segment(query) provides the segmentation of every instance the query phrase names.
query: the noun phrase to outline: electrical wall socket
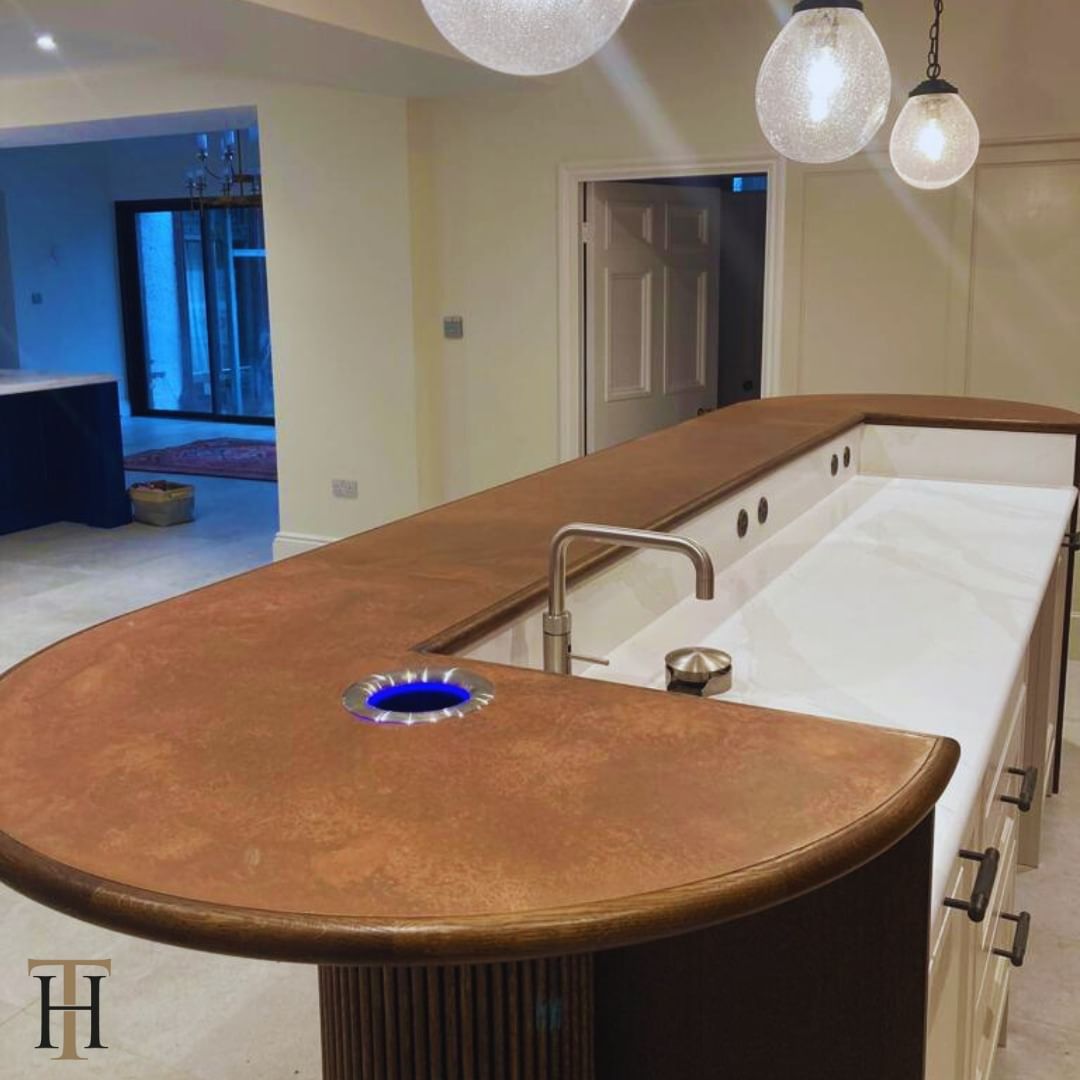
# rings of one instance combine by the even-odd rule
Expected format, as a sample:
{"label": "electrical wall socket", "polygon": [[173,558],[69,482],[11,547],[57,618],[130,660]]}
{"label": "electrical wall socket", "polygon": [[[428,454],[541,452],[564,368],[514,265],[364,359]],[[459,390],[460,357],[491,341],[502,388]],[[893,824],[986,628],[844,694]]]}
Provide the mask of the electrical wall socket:
{"label": "electrical wall socket", "polygon": [[332,482],[332,491],[335,498],[344,499],[358,499],[359,495],[358,483],[356,480],[334,479]]}

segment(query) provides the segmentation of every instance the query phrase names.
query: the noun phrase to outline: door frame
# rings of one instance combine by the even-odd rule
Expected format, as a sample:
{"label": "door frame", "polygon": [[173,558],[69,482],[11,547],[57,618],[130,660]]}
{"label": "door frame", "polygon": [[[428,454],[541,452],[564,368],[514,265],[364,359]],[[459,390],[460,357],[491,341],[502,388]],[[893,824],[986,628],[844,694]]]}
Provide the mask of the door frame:
{"label": "door frame", "polygon": [[585,290],[582,251],[582,223],[586,183],[756,173],[768,176],[761,396],[765,397],[779,394],[784,190],[786,183],[786,165],[781,159],[742,157],[738,158],[697,158],[684,161],[638,159],[620,162],[567,163],[560,166],[558,178],[558,265],[557,284],[558,306],[558,455],[561,463],[585,454],[585,425],[584,362],[586,345],[584,320]]}
{"label": "door frame", "polygon": [[[274,426],[276,422],[276,406],[274,416],[260,417],[189,411],[153,409],[150,405],[143,307],[138,247],[136,235],[136,218],[140,212],[199,211],[203,238],[204,271],[210,279],[209,267],[204,265],[210,253],[207,241],[205,208],[184,197],[144,200],[117,200],[114,205],[117,235],[117,261],[120,291],[122,332],[124,343],[128,396],[133,416],[188,420],[258,426]],[[217,398],[216,382],[217,376],[211,355],[210,371],[215,387],[213,398]],[[208,332],[212,333],[211,322],[208,310]],[[263,207],[260,199],[249,204]]]}

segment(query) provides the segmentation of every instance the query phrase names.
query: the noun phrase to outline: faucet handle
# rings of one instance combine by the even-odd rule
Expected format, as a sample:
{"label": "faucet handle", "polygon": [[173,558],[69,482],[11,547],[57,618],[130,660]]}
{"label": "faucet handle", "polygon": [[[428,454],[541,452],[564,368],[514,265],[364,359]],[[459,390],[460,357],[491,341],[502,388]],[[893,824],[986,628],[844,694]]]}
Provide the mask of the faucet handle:
{"label": "faucet handle", "polygon": [[598,658],[570,653],[570,660],[602,666],[608,667],[611,663],[610,659]]}

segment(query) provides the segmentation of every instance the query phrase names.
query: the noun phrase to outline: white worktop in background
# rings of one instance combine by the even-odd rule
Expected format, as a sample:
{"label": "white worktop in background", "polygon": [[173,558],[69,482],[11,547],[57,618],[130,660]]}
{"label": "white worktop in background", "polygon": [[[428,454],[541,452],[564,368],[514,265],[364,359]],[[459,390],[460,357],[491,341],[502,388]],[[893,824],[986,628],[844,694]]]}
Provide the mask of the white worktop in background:
{"label": "white worktop in background", "polygon": [[12,370],[0,370],[0,396],[31,393],[41,391],[117,382],[116,377],[104,374],[54,374],[18,369]]}
{"label": "white worktop in background", "polygon": [[[936,915],[1005,712],[1008,696],[1023,657],[1072,511],[1075,490],[858,476],[718,577],[718,604],[686,599],[610,653],[611,667],[591,666],[580,673],[593,678],[663,688],[665,652],[680,646],[711,646],[733,654],[735,688],[721,699],[954,738],[963,748],[960,764],[938,806],[936,817],[933,900]],[[752,561],[766,557],[770,544],[805,546],[805,553],[733,611],[730,597],[754,578]]]}

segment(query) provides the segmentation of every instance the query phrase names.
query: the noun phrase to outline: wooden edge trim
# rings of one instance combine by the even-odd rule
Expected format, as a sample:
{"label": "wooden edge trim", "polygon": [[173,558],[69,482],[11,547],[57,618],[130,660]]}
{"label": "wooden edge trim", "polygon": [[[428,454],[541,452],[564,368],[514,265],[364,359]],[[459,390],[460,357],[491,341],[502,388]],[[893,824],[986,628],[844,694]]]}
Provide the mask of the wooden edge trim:
{"label": "wooden edge trim", "polygon": [[1012,419],[997,419],[953,417],[945,418],[930,418],[884,412],[869,412],[864,415],[862,423],[889,426],[1020,432],[1048,434],[1080,435],[1080,422],[1060,422]]}
{"label": "wooden edge trim", "polygon": [[909,736],[929,742],[927,753],[914,773],[881,805],[833,833],[797,850],[733,873],[660,891],[585,905],[527,913],[447,919],[361,919],[344,916],[284,913],[219,905],[157,893],[96,877],[42,855],[0,831],[0,879],[30,898],[69,915],[120,932],[178,946],[257,959],[318,964],[407,965],[480,963],[539,958],[624,947],[698,930],[775,906],[825,885],[871,861],[909,833],[931,813],[959,761],[960,746],[950,739]]}

